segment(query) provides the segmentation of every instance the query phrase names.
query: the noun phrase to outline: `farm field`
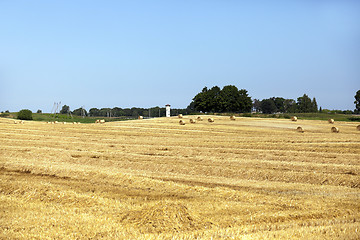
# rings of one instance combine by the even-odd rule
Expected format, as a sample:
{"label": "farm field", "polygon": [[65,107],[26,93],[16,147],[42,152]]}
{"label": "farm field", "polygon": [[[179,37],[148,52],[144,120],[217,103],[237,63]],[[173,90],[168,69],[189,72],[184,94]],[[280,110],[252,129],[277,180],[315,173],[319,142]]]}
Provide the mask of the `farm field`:
{"label": "farm field", "polygon": [[[177,117],[90,124],[48,124],[44,122],[27,121],[23,124],[14,124],[13,120],[0,118],[0,239],[208,239],[360,239],[360,132],[355,127],[360,123],[348,122],[336,122],[330,125],[327,121],[311,120],[300,120],[293,122],[288,119],[238,118],[234,121],[224,116],[213,116],[214,123],[206,122],[208,116],[194,124],[189,123],[190,116],[184,116],[185,125],[180,125]],[[341,131],[335,134],[329,130],[335,125]],[[304,129],[304,133],[296,132],[298,125]]]}

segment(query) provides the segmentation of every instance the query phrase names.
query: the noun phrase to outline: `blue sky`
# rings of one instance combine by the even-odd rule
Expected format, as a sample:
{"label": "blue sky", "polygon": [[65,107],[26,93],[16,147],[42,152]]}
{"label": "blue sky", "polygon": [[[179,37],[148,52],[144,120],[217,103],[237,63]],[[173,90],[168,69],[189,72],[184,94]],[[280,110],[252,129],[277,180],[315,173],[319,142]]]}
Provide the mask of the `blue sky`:
{"label": "blue sky", "polygon": [[306,93],[312,98],[316,97],[319,107],[330,109],[354,109],[354,95],[360,88],[360,1],[353,0],[329,1],[322,0],[314,1],[306,0],[280,1],[200,0],[146,1],[138,0],[126,1],[60,0],[56,1],[40,0],[0,0],[0,111],[18,111],[25,108],[50,112],[54,103],[61,101],[73,110],[84,105],[86,109],[94,107],[144,107],[163,106],[168,103],[177,108],[185,108],[203,87],[234,85],[241,89],[246,89],[252,98],[263,99],[272,97],[297,98]]}

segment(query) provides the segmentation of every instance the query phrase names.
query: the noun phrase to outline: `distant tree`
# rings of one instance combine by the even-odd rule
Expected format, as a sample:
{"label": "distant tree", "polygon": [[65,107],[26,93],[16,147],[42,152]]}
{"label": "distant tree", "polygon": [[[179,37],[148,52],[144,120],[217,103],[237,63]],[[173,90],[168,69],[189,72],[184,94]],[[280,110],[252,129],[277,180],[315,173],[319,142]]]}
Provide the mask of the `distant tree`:
{"label": "distant tree", "polygon": [[193,99],[193,105],[195,109],[195,110],[203,112],[218,112],[219,110],[220,103],[219,99],[220,95],[220,88],[217,86],[215,86],[209,90],[205,86],[202,91],[196,95]]}
{"label": "distant tree", "polygon": [[206,112],[207,109],[205,101],[205,96],[208,90],[207,87],[204,87],[201,92],[194,96],[192,103],[189,103],[194,106],[194,110],[202,112]]}
{"label": "distant tree", "polygon": [[32,117],[32,111],[27,109],[22,109],[24,110],[19,111],[18,115],[18,119],[25,120],[30,120],[34,119]]}
{"label": "distant tree", "polygon": [[82,116],[87,116],[88,115],[86,110],[82,108],[77,108],[79,109],[75,109],[72,113],[73,115]]}
{"label": "distant tree", "polygon": [[253,110],[256,112],[260,112],[261,110],[261,101],[258,99],[254,99],[253,102]]}
{"label": "distant tree", "polygon": [[60,109],[60,114],[68,114],[70,111],[70,107],[66,105],[63,105],[61,111]]}
{"label": "distant tree", "polygon": [[40,110],[37,110],[37,113],[40,114],[42,113],[42,110],[38,109]]}
{"label": "distant tree", "polygon": [[237,87],[232,85],[227,85],[229,86],[224,86],[219,95],[217,105],[219,105],[213,110],[217,110],[219,112],[239,112],[242,107],[241,104],[242,104],[240,98],[240,93]]}
{"label": "distant tree", "polygon": [[220,88],[217,86],[215,86],[206,92],[204,100],[205,100],[206,112],[220,112],[221,110],[220,104],[221,98],[220,94],[221,92]]}
{"label": "distant tree", "polygon": [[354,100],[355,108],[354,112],[359,113],[360,113],[360,91],[359,89],[356,93],[355,97],[354,95],[355,101]]}
{"label": "distant tree", "polygon": [[205,86],[202,91],[195,96],[189,106],[191,111],[191,109],[196,111],[207,112],[250,112],[252,107],[252,102],[251,97],[249,97],[245,89],[238,90],[237,86],[230,85],[222,87],[224,89],[220,89],[217,85],[209,89]]}
{"label": "distant tree", "polygon": [[353,114],[354,112],[350,110],[344,110],[343,112],[342,110],[343,114]]}
{"label": "distant tree", "polygon": [[318,112],[318,107],[315,96],[312,101],[312,107],[311,112]]}
{"label": "distant tree", "polygon": [[111,113],[111,110],[113,109],[109,108],[101,108],[100,111],[100,116],[106,117],[110,117]]}
{"label": "distant tree", "polygon": [[115,117],[124,116],[124,113],[122,109],[117,107],[114,107],[112,110],[114,118]]}
{"label": "distant tree", "polygon": [[132,112],[132,115],[131,116],[135,118],[137,118],[140,114],[141,110],[140,112],[138,108],[131,108]]}
{"label": "distant tree", "polygon": [[243,113],[246,112],[251,112],[252,104],[252,100],[250,96],[248,96],[248,94],[247,90],[243,89],[241,89],[239,90],[240,96],[240,109],[238,111]]}
{"label": "distant tree", "polygon": [[268,114],[275,113],[277,109],[277,108],[273,100],[271,99],[265,99],[261,101],[261,109],[263,113]]}
{"label": "distant tree", "polygon": [[187,108],[189,112],[190,110],[191,112],[196,111],[195,108],[195,104],[193,100],[188,106]]}
{"label": "distant tree", "polygon": [[270,99],[273,100],[274,103],[276,107],[276,112],[283,112],[281,113],[285,112],[284,103],[285,99],[281,97],[274,97]]}
{"label": "distant tree", "polygon": [[284,112],[287,113],[295,113],[297,111],[297,107],[296,102],[294,99],[285,99],[284,102]]}
{"label": "distant tree", "polygon": [[100,110],[96,108],[91,108],[89,111],[89,115],[95,117],[96,116],[100,116]]}
{"label": "distant tree", "polygon": [[311,100],[308,96],[309,95],[304,94],[303,96],[298,98],[297,101],[297,108],[298,112],[303,113],[305,113],[312,112],[313,108],[313,104]]}

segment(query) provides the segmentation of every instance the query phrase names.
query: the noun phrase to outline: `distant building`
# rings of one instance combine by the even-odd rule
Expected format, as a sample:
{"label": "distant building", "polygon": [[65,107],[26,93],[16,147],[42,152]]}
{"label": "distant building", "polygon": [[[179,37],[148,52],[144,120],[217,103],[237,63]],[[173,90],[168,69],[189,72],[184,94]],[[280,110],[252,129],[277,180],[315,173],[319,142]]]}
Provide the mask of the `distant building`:
{"label": "distant building", "polygon": [[165,104],[166,110],[166,117],[170,117],[170,106],[172,105],[168,104],[166,106]]}

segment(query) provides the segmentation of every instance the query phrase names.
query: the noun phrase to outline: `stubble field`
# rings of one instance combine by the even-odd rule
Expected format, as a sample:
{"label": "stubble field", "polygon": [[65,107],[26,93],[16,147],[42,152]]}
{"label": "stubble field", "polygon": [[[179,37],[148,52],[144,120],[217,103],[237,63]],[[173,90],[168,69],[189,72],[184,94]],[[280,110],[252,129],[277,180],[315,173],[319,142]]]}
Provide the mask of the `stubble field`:
{"label": "stubble field", "polygon": [[[360,239],[360,131],[356,130],[357,123],[344,122],[332,124],[323,121],[299,120],[295,122],[283,119],[239,118],[231,122],[228,117],[214,116],[215,122],[200,121],[195,124],[188,123],[190,116],[186,116],[184,126],[178,124],[179,118],[162,118],[100,124],[49,124],[41,122],[27,122],[15,125],[12,120],[0,119],[0,238],[19,239],[270,239]],[[330,133],[331,126],[338,126],[340,133]],[[298,126],[304,127],[305,133],[296,132]]]}

